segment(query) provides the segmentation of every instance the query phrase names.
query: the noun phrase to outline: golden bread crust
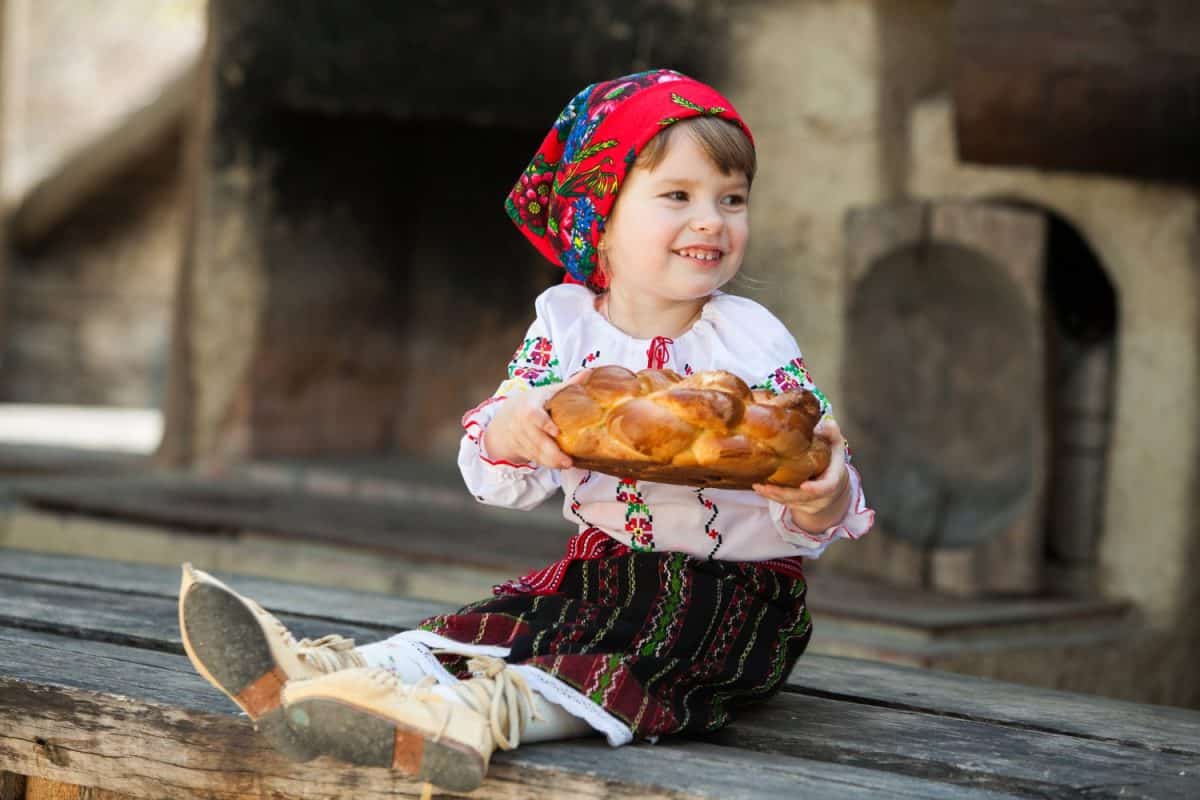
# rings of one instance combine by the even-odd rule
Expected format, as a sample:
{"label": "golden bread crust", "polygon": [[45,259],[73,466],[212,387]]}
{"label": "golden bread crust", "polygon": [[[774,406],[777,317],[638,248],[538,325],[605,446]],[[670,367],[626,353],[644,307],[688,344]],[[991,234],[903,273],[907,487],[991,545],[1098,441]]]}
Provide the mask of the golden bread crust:
{"label": "golden bread crust", "polygon": [[820,403],[812,393],[801,390],[776,395],[751,389],[737,376],[725,371],[702,372],[683,378],[669,370],[646,369],[636,373],[616,365],[595,368],[585,380],[563,388],[545,406],[560,432],[556,442],[578,467],[622,477],[707,488],[749,489],[755,482],[794,487],[826,470],[831,456],[827,442],[812,435],[820,416]]}

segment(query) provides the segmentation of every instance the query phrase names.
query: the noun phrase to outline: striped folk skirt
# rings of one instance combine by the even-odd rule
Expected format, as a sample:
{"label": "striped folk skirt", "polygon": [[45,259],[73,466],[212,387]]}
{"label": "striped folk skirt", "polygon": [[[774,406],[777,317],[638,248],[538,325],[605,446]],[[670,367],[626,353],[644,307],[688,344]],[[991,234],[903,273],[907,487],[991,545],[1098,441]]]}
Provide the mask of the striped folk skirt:
{"label": "striped folk skirt", "polygon": [[[789,576],[756,563],[703,560],[676,553],[627,552],[622,555],[569,562],[553,594],[536,594],[506,585],[494,597],[471,604],[455,613],[426,619],[419,627],[461,643],[509,647],[508,663],[532,665],[567,684],[629,726],[636,736],[651,738],[666,734],[709,732],[724,726],[738,707],[774,695],[807,645],[811,632],[803,578]],[[465,659],[445,654],[447,668],[464,676]]]}

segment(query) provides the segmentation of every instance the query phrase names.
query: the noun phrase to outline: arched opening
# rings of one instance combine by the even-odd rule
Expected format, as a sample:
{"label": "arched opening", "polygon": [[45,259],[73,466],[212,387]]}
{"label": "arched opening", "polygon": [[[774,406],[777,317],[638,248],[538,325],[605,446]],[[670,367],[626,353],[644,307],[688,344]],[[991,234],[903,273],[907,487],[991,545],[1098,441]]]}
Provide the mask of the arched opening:
{"label": "arched opening", "polygon": [[902,584],[955,593],[1093,594],[1097,546],[1102,532],[1114,355],[1119,315],[1116,293],[1096,254],[1072,223],[1054,212],[1021,199],[998,197],[874,207],[851,216],[848,227],[850,281],[842,413],[869,485],[882,537],[860,568]]}
{"label": "arched opening", "polygon": [[1045,264],[1047,417],[1050,425],[1051,471],[1046,510],[1046,549],[1048,589],[1074,594],[1088,594],[1094,590],[1097,545],[1104,529],[1103,510],[1114,392],[1116,339],[1118,334],[1119,308],[1117,294],[1098,257],[1078,230],[1064,218],[1042,207],[1048,221]]}

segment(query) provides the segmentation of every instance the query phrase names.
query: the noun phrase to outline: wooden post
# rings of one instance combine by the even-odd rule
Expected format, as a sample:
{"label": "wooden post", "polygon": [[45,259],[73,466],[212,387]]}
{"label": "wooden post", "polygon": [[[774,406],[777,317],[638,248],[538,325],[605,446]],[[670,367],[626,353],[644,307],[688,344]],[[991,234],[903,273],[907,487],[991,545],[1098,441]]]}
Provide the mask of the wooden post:
{"label": "wooden post", "polygon": [[1200,182],[1200,47],[1200,4],[1189,0],[960,0],[955,4],[953,92],[956,134],[960,157],[967,161],[1089,171],[1177,181]]}
{"label": "wooden post", "polygon": [[189,465],[194,453],[195,386],[192,365],[190,334],[192,315],[198,217],[197,210],[202,204],[206,178],[206,167],[211,140],[214,85],[214,47],[210,7],[205,44],[191,87],[193,98],[184,126],[183,178],[180,189],[183,200],[183,226],[171,325],[169,376],[164,405],[164,434],[156,458],[165,465],[175,467]]}
{"label": "wooden post", "polygon": [[65,783],[37,777],[28,777],[26,781],[24,800],[132,800],[131,796],[105,790]]}
{"label": "wooden post", "polygon": [[26,780],[25,776],[9,772],[0,771],[0,800],[24,800],[25,796]]}
{"label": "wooden post", "polygon": [[[7,74],[4,68],[8,61],[4,45],[8,37],[10,21],[8,15],[7,0],[0,0],[0,88],[7,87]],[[4,215],[0,215],[0,299],[7,300],[7,236]],[[0,341],[3,341],[6,329],[6,314],[7,302],[0,302]],[[4,125],[7,121],[7,112],[2,101],[7,92],[0,90],[0,130],[4,130]],[[0,182],[2,182],[4,165],[0,158]],[[0,362],[0,369],[4,366]],[[0,348],[1,354],[4,348]]]}

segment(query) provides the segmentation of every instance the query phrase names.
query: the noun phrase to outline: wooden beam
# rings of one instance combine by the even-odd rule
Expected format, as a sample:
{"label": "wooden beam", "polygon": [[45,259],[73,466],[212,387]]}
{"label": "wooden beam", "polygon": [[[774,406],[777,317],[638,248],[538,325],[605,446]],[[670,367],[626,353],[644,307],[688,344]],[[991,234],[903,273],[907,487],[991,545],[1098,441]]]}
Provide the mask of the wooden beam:
{"label": "wooden beam", "polygon": [[109,791],[60,782],[38,777],[29,777],[27,780],[24,800],[130,800],[130,796]]}
{"label": "wooden beam", "polygon": [[153,100],[118,120],[112,127],[65,158],[60,165],[27,192],[11,218],[10,234],[12,243],[18,247],[34,247],[53,233],[56,228],[98,191],[154,150],[170,136],[178,135],[189,108],[193,105],[197,88],[197,66],[190,65],[165,83],[161,91]]}
{"label": "wooden beam", "polygon": [[0,800],[24,800],[25,796],[26,776],[4,771],[0,771]]}
{"label": "wooden beam", "polygon": [[954,61],[953,95],[959,156],[966,161],[1105,173],[1184,182],[1200,182],[1200,34],[1200,4],[1187,0],[959,0],[955,8],[953,31]]}

